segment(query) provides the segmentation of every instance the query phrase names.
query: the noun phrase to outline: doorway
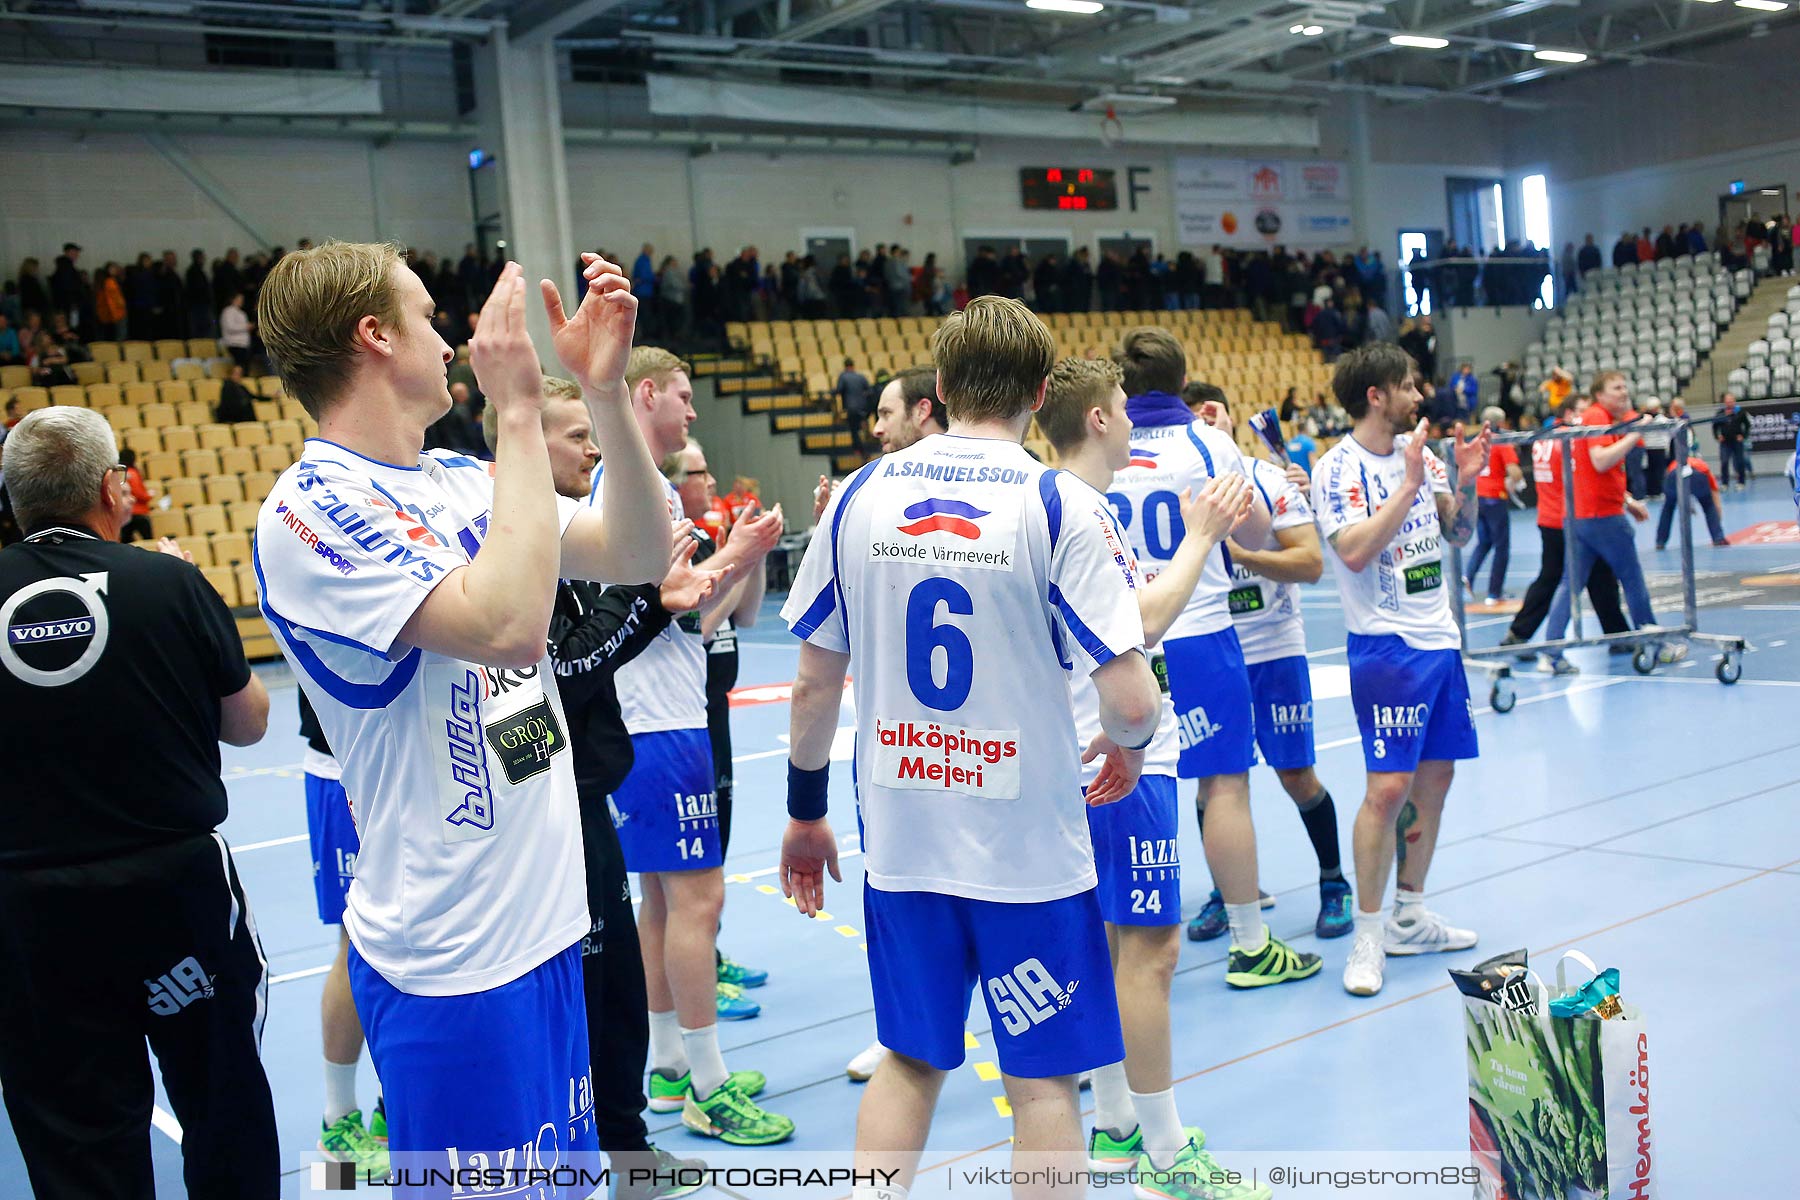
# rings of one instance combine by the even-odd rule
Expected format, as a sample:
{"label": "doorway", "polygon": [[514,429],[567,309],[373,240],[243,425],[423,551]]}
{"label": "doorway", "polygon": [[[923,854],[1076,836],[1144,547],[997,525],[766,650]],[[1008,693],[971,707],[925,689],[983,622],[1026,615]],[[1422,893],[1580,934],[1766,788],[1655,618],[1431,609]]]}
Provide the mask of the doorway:
{"label": "doorway", "polygon": [[1405,302],[1405,315],[1412,316],[1429,315],[1433,309],[1429,289],[1416,289],[1409,263],[1421,252],[1426,260],[1436,258],[1441,251],[1444,241],[1443,231],[1438,229],[1399,230],[1397,264],[1400,271]]}
{"label": "doorway", "polygon": [[853,261],[855,254],[855,230],[850,228],[801,229],[802,257],[810,256],[814,258],[823,280],[837,263],[840,256],[849,256]]}
{"label": "doorway", "polygon": [[1446,190],[1450,239],[1469,257],[1482,257],[1505,246],[1504,185],[1501,179],[1452,177],[1446,179]]}
{"label": "doorway", "polygon": [[1754,216],[1766,221],[1776,216],[1789,214],[1789,190],[1786,184],[1772,184],[1721,195],[1719,199],[1720,223],[1729,231],[1735,230],[1736,226]]}

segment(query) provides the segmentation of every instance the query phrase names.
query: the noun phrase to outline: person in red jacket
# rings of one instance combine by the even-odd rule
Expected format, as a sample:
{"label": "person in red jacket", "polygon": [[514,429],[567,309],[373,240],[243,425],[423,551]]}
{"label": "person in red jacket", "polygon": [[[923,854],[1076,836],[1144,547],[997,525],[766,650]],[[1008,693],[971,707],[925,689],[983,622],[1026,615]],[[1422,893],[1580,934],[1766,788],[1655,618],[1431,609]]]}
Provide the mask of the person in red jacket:
{"label": "person in red jacket", "polygon": [[[1713,547],[1721,547],[1730,545],[1723,532],[1715,495],[1719,488],[1718,482],[1705,462],[1698,454],[1690,451],[1687,461],[1688,497],[1698,505],[1705,519]],[[1676,513],[1677,497],[1676,472],[1679,464],[1671,462],[1667,469],[1667,480],[1663,489],[1664,502],[1659,516],[1656,543],[1657,551],[1665,549]]]}

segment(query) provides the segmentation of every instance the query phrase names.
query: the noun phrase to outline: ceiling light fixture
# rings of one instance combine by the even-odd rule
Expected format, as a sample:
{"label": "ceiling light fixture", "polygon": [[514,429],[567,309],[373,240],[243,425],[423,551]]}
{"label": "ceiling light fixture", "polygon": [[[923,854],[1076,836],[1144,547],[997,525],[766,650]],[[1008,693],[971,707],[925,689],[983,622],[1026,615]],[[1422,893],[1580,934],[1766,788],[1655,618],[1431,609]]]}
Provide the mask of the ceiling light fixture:
{"label": "ceiling light fixture", "polygon": [[1781,12],[1786,10],[1788,6],[1785,0],[1735,0],[1735,6],[1758,11],[1771,12]]}
{"label": "ceiling light fixture", "polygon": [[1540,49],[1535,51],[1533,57],[1538,60],[1550,62],[1571,64],[1585,62],[1589,56],[1583,52],[1549,49]]}
{"label": "ceiling light fixture", "polygon": [[1389,40],[1392,45],[1401,47],[1425,49],[1444,49],[1449,45],[1449,41],[1443,38],[1403,34],[1391,36]]}
{"label": "ceiling light fixture", "polygon": [[1027,7],[1037,10],[1086,15],[1091,15],[1101,12],[1105,6],[1097,0],[1026,0]]}
{"label": "ceiling light fixture", "polygon": [[1325,31],[1321,25],[1300,23],[1291,26],[1289,30],[1291,34],[1308,37],[1316,37],[1322,35]]}

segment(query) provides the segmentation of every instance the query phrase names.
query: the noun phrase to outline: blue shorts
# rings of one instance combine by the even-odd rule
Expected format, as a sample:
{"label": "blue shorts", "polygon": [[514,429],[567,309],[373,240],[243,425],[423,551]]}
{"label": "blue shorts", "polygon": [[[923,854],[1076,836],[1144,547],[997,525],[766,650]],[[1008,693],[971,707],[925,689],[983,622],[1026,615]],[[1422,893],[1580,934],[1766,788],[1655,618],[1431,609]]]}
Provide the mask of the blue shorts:
{"label": "blue shorts", "polygon": [[1254,703],[1255,740],[1262,759],[1270,767],[1280,770],[1297,770],[1315,765],[1313,709],[1308,662],[1302,654],[1248,665],[1248,672]]}
{"label": "blue shorts", "polygon": [[706,727],[694,729],[652,732],[632,736],[634,766],[610,798],[612,815],[629,871],[638,873],[700,870],[723,865],[711,743]]}
{"label": "blue shorts", "polygon": [[[598,1152],[579,943],[509,983],[487,991],[457,996],[418,996],[398,991],[351,947],[349,958],[350,986],[386,1100],[391,1151],[408,1152],[407,1167],[469,1168],[471,1155],[486,1154],[491,1166],[510,1152],[511,1161],[520,1162],[520,1147],[533,1146],[532,1157],[547,1167],[568,1163],[572,1152],[591,1164]],[[521,1185],[483,1192],[483,1197],[542,1196],[541,1185]]]}
{"label": "blue shorts", "polygon": [[1351,633],[1346,641],[1351,693],[1364,746],[1366,768],[1373,772],[1413,772],[1421,760],[1451,760],[1477,758],[1478,744],[1467,681],[1459,650],[1416,650],[1396,635],[1369,636]]}
{"label": "blue shorts", "polygon": [[1116,803],[1089,807],[1087,813],[1099,881],[1097,892],[1104,921],[1117,925],[1169,926],[1181,923],[1180,865],[1178,847],[1179,818],[1176,778],[1166,775],[1143,775],[1132,792]]}
{"label": "blue shorts", "polygon": [[1097,894],[1092,890],[1054,901],[1016,904],[981,901],[929,892],[890,892],[864,886],[864,908],[878,1036],[884,1046],[947,1072],[963,1064],[971,991],[979,986],[990,1016],[1001,1071],[1019,1078],[1066,1076],[1122,1060],[1124,1050],[1110,959]]}
{"label": "blue shorts", "polygon": [[1168,670],[1170,693],[1177,717],[1180,746],[1178,774],[1182,780],[1246,773],[1252,764],[1254,731],[1249,679],[1235,629],[1227,629],[1210,634],[1167,640],[1162,644]]}
{"label": "blue shorts", "polygon": [[313,879],[319,917],[324,924],[341,924],[348,890],[354,876],[354,866],[360,843],[345,790],[340,781],[309,774],[305,776],[308,836],[312,855]]}

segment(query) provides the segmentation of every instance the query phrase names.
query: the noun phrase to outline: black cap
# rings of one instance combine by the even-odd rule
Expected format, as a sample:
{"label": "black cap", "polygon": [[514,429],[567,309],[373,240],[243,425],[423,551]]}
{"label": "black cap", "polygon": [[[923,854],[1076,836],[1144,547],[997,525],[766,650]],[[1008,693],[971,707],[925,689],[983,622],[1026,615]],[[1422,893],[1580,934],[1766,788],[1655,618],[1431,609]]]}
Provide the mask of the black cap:
{"label": "black cap", "polygon": [[72,243],[65,243],[62,248],[64,252],[72,251],[80,253],[83,249],[79,244]]}

